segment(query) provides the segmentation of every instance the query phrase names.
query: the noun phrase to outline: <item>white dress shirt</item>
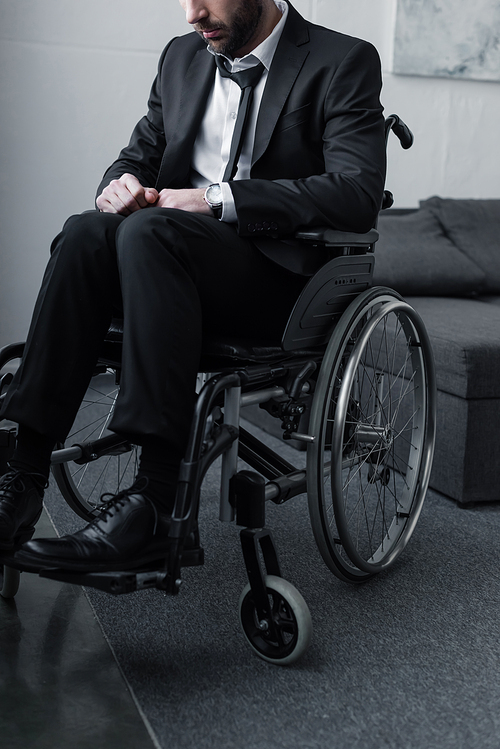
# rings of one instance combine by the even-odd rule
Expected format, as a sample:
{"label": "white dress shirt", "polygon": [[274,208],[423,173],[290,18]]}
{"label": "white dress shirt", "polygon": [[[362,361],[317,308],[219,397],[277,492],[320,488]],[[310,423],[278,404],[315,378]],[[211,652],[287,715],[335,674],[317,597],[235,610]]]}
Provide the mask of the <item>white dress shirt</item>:
{"label": "white dress shirt", "polygon": [[[208,98],[206,111],[193,149],[190,180],[193,187],[201,188],[217,182],[221,184],[223,200],[223,208],[221,220],[227,222],[237,222],[237,217],[232,194],[229,183],[221,182],[229,157],[230,147],[239,105],[241,90],[237,83],[228,78],[223,78],[217,69],[212,90]],[[237,171],[234,179],[249,179],[258,114],[269,71],[288,13],[288,5],[282,0],[273,0],[282,13],[282,17],[269,36],[250,53],[241,58],[230,59],[224,56],[229,72],[237,72],[254,66],[262,62],[265,68],[261,78],[255,88]]]}

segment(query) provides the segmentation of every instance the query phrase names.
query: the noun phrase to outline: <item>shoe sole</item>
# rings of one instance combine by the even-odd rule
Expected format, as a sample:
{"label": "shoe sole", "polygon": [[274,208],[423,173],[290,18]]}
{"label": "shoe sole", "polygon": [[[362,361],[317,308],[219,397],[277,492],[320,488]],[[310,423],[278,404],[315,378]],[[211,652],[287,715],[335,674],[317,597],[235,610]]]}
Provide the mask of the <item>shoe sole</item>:
{"label": "shoe sole", "polygon": [[[164,566],[166,555],[161,556],[158,550],[149,553],[127,558],[126,560],[97,562],[92,564],[59,558],[53,558],[49,560],[44,556],[43,561],[39,556],[20,549],[16,554],[9,566],[13,566],[17,569],[37,573],[42,570],[57,569],[84,573],[133,570],[157,562],[159,567]],[[184,550],[189,553],[194,550],[191,545]],[[164,550],[168,553],[168,547]]]}

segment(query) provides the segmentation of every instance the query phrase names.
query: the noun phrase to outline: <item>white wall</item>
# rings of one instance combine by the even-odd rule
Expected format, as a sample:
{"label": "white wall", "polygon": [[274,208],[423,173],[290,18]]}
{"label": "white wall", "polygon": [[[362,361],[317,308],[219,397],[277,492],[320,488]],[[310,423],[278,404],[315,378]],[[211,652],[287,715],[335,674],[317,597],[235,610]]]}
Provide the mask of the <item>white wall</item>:
{"label": "white wall", "polygon": [[[170,37],[189,30],[177,0],[85,0],[84,4],[63,0],[0,0],[0,264],[0,345],[24,338],[52,239],[68,215],[92,207],[95,189],[103,172],[127,141],[133,125],[145,112],[150,84],[154,76],[159,53]],[[432,194],[453,197],[500,197],[497,135],[500,116],[500,84],[398,76],[390,75],[392,32],[395,0],[295,0],[295,7],[312,21],[373,41],[383,59],[385,85],[383,98],[387,113],[395,111],[407,121],[417,136],[415,147],[406,153],[392,144],[388,184],[400,206],[412,206]]]}

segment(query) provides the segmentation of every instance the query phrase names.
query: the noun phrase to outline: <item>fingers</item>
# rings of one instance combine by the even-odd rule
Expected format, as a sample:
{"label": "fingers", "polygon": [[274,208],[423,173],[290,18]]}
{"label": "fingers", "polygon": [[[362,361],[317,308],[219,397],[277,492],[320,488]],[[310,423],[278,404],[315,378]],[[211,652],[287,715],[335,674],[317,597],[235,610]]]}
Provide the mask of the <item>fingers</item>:
{"label": "fingers", "polygon": [[145,198],[148,204],[152,205],[156,203],[157,202],[159,198],[159,194],[157,190],[153,188],[146,188],[145,191]]}
{"label": "fingers", "polygon": [[197,189],[164,189],[159,193],[155,188],[143,187],[134,175],[126,173],[117,180],[112,180],[97,199],[96,204],[100,211],[119,214],[125,216],[151,205],[174,208],[190,212],[208,215],[212,215],[212,211],[204,199],[205,188]]}
{"label": "fingers", "polygon": [[126,173],[117,180],[112,180],[110,184],[106,187],[96,201],[97,206],[102,212],[116,213],[126,216],[156,202],[158,198],[158,192],[153,188],[144,188],[140,183],[138,179],[133,175]]}

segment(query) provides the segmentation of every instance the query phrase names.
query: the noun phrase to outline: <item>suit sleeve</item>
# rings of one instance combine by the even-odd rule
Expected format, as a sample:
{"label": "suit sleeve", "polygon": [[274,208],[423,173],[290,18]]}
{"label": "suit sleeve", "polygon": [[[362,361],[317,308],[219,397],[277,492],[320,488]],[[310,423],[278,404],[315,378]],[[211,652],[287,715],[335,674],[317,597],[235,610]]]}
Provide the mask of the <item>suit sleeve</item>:
{"label": "suit sleeve", "polygon": [[166,143],[163,126],[162,107],[160,92],[161,82],[161,71],[164,59],[169,47],[172,42],[170,42],[161,55],[158,67],[158,72],[152,86],[148,102],[148,112],[137,124],[132,133],[129,144],[121,151],[117,159],[106,171],[96,193],[96,198],[100,195],[106,186],[114,179],[118,179],[125,173],[133,174],[144,187],[150,187],[155,185]]}
{"label": "suit sleeve", "polygon": [[328,87],[324,103],[323,148],[324,172],[297,179],[255,179],[235,181],[231,184],[238,218],[238,234],[255,238],[255,231],[262,226],[271,226],[276,237],[290,236],[301,227],[327,226],[344,231],[364,232],[373,227],[381,204],[384,186],[386,162],[384,121],[380,102],[381,78],[380,60],[374,46],[360,40],[349,52],[337,68]]}

